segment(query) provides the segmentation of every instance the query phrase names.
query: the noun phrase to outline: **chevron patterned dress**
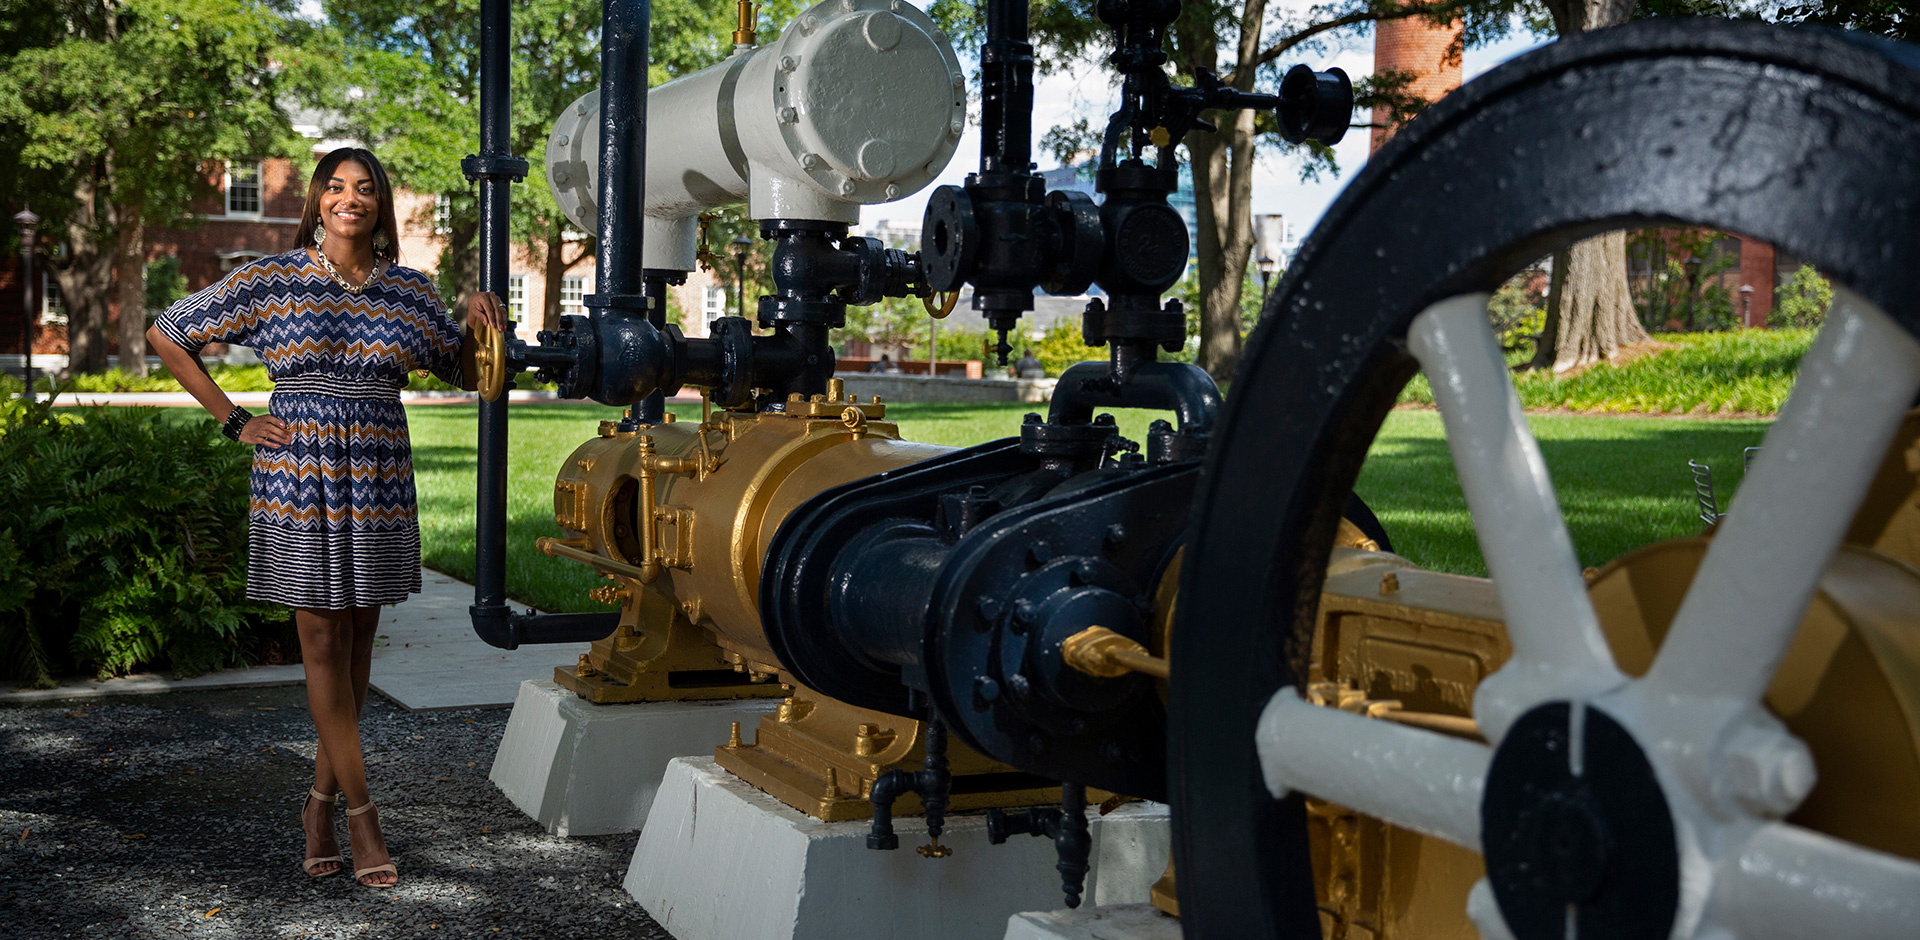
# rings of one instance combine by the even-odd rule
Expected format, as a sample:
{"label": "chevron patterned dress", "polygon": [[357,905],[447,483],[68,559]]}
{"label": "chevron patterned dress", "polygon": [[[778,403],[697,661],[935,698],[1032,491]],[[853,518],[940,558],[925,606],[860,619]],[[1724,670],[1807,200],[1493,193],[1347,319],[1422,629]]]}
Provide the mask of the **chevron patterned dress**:
{"label": "chevron patterned dress", "polygon": [[331,280],[304,248],[249,263],[224,280],[174,304],[157,320],[160,331],[192,353],[215,341],[246,346],[258,352],[275,384],[269,411],[287,423],[293,442],[279,449],[256,445],[251,474],[248,597],[299,607],[337,609],[398,603],[421,588],[417,507],[406,418],[398,394],[411,370],[426,369],[457,386],[461,381],[460,334],[426,276],[408,268],[387,264],[362,294],[349,293]]}

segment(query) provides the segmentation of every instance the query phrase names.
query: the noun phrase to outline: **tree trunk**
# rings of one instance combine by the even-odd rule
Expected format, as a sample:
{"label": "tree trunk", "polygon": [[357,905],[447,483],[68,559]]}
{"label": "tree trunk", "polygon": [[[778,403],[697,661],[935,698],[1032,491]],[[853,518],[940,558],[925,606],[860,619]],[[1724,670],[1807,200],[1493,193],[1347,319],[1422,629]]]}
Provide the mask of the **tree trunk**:
{"label": "tree trunk", "polygon": [[75,191],[77,206],[67,221],[66,259],[53,270],[67,309],[69,356],[67,375],[104,372],[106,367],[105,325],[108,318],[106,302],[111,282],[113,254],[102,250],[100,216],[104,194],[100,192],[102,182],[97,169],[90,169],[81,176]]}
{"label": "tree trunk", "polygon": [[144,226],[139,207],[122,207],[119,213],[124,222],[118,227],[115,261],[119,315],[119,356],[121,369],[134,376],[147,376],[145,331],[147,326],[146,315]]}
{"label": "tree trunk", "polygon": [[[1528,368],[1547,368],[1561,372],[1611,358],[1618,349],[1649,338],[1634,310],[1627,281],[1626,241],[1624,232],[1615,231],[1580,242],[1567,251],[1555,253],[1546,324]],[[1625,23],[1631,19],[1636,0],[1546,0],[1560,37]]]}
{"label": "tree trunk", "polygon": [[[1196,362],[1219,382],[1232,378],[1242,351],[1240,312],[1246,272],[1255,240],[1252,224],[1251,201],[1255,140],[1253,111],[1217,112],[1218,134],[1197,130],[1186,135],[1196,197],[1196,278],[1200,288],[1200,343]],[[1242,12],[1235,61],[1252,62],[1260,47],[1265,0],[1248,0]],[[1212,32],[1199,36],[1187,35],[1182,57],[1190,72],[1217,67],[1218,43]],[[1252,89],[1254,70],[1235,68],[1222,81],[1244,92]]]}

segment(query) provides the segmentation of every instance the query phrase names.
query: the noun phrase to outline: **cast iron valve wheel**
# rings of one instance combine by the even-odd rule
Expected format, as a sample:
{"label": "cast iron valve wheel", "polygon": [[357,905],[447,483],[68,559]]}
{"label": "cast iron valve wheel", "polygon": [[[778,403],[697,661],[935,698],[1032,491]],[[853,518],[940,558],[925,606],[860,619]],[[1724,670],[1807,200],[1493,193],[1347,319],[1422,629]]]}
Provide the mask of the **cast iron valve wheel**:
{"label": "cast iron valve wheel", "polygon": [[[1253,335],[1202,479],[1171,655],[1169,761],[1183,930],[1200,939],[1319,936],[1302,793],[1484,853],[1489,875],[1472,890],[1466,909],[1485,938],[1920,937],[1920,863],[1784,822],[1815,781],[1809,750],[1762,707],[1761,698],[1920,381],[1920,50],[1847,34],[1729,22],[1657,20],[1561,40],[1463,87],[1410,124],[1371,160],[1307,240]],[[1623,226],[1665,223],[1741,232],[1803,257],[1836,282],[1833,307],[1731,515],[1716,533],[1652,667],[1639,679],[1623,674],[1604,640],[1551,484],[1487,322],[1486,297],[1514,269],[1578,238]],[[1306,704],[1299,693],[1330,534],[1372,439],[1415,368],[1428,374],[1512,645],[1512,659],[1479,684],[1472,711],[1489,745]]]}

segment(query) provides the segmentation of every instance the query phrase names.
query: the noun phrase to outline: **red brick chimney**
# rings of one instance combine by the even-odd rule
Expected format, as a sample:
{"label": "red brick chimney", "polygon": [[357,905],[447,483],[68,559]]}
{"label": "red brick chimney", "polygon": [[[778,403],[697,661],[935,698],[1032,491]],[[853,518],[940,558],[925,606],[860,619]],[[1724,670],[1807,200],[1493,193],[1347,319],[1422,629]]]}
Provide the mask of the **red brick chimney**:
{"label": "red brick chimney", "polygon": [[[1436,26],[1426,19],[1416,16],[1376,22],[1374,74],[1390,71],[1412,72],[1416,77],[1407,90],[1432,103],[1462,83],[1462,24],[1457,21],[1445,27]],[[1391,130],[1376,125],[1371,131],[1371,152],[1382,146],[1391,135]],[[1376,107],[1371,121],[1377,125],[1384,125],[1392,118],[1388,109]]]}

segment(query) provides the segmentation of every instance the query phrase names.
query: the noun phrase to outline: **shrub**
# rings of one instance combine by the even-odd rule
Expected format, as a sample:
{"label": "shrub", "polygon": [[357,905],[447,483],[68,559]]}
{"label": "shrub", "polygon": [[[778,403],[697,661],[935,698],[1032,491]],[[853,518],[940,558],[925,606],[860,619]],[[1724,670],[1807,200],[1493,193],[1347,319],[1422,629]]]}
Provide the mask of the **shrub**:
{"label": "shrub", "polygon": [[284,636],[285,607],[245,599],[249,450],[224,440],[210,422],[172,419],[154,409],[114,408],[62,409],[16,399],[0,403],[0,671],[47,686],[55,673],[83,669],[104,676],[127,673],[137,666],[165,666],[179,676],[245,662],[266,636]]}
{"label": "shrub", "polygon": [[1821,325],[1832,300],[1832,286],[1810,265],[1802,265],[1778,291],[1775,305],[1768,317],[1768,325],[1774,327],[1812,328]]}

